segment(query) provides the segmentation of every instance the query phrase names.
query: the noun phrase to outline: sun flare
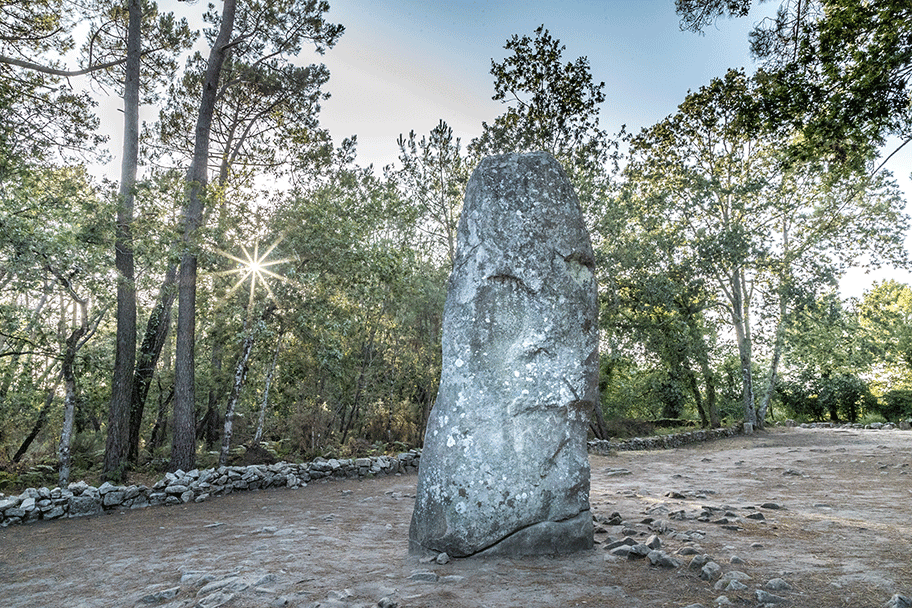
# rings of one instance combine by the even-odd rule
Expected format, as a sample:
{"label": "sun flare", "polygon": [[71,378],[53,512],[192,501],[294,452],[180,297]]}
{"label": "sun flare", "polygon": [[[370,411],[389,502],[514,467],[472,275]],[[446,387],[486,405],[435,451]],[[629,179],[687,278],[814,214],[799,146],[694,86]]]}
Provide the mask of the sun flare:
{"label": "sun flare", "polygon": [[238,274],[239,278],[229,291],[228,296],[238,290],[249,278],[250,284],[250,297],[248,306],[252,304],[257,284],[261,284],[270,298],[275,298],[267,279],[271,278],[281,281],[286,279],[271,270],[270,267],[288,261],[287,259],[267,260],[270,254],[281,241],[281,237],[260,255],[258,243],[254,242],[252,254],[245,246],[241,246],[243,257],[239,257],[227,252],[218,250],[218,253],[237,263],[236,267],[217,274]]}

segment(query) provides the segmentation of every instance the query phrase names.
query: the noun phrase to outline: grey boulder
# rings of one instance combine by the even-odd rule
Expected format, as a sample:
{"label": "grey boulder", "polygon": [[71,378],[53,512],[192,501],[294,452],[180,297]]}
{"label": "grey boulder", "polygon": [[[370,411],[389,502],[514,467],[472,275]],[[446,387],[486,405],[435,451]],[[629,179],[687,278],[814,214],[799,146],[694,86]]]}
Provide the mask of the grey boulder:
{"label": "grey boulder", "polygon": [[496,155],[482,160],[469,181],[458,231],[456,259],[449,283],[443,323],[443,359],[439,391],[427,425],[410,536],[411,552],[445,552],[452,557],[567,553],[593,547],[586,434],[591,411],[597,401],[597,298],[592,247],[575,193],[559,163],[547,153]]}

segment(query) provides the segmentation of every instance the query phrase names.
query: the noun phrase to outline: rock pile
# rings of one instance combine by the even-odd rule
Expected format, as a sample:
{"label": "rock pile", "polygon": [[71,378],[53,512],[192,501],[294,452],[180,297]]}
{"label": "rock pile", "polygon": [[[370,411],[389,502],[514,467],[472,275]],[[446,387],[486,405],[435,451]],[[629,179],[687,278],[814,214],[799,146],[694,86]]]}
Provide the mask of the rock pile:
{"label": "rock pile", "polygon": [[[745,560],[735,554],[726,559],[706,553],[700,543],[711,533],[704,529],[687,529],[687,523],[680,524],[681,529],[672,528],[672,523],[688,520],[716,524],[723,530],[738,530],[747,525],[763,525],[765,517],[754,517],[765,509],[770,516],[783,507],[772,502],[757,506],[742,507],[748,514],[740,515],[730,506],[705,506],[695,512],[671,511],[660,503],[647,511],[656,515],[664,515],[667,519],[646,518],[639,521],[626,520],[618,513],[594,516],[596,544],[605,551],[605,562],[641,562],[653,568],[667,570],[675,576],[697,578],[706,583],[706,592],[714,606],[751,605],[760,608],[772,608],[784,605],[804,605],[802,594],[793,583],[780,576],[769,578],[750,572]],[[907,597],[896,593],[883,608],[912,608]],[[685,608],[705,608],[703,603],[688,604]],[[754,543],[750,547],[759,549],[764,546],[760,543]],[[668,492],[667,496],[676,497],[677,492]],[[724,513],[724,517],[710,521]]]}
{"label": "rock pile", "polygon": [[116,486],[106,482],[97,488],[82,481],[71,483],[65,488],[30,488],[15,496],[0,496],[0,527],[6,527],[12,524],[93,515],[112,510],[139,508],[160,505],[173,505],[204,501],[211,497],[242,491],[282,487],[295,488],[306,486],[312,480],[324,478],[356,478],[417,472],[420,459],[420,451],[414,450],[393,456],[382,456],[351,459],[318,459],[309,463],[291,463],[283,462],[271,465],[231,466],[185,472],[169,473],[151,487],[142,485]]}

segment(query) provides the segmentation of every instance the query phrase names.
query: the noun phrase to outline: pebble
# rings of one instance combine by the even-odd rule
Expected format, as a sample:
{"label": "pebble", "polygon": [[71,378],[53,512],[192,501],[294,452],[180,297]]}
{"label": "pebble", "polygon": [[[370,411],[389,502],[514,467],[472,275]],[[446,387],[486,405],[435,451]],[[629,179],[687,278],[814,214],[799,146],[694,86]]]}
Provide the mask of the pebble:
{"label": "pebble", "polygon": [[439,578],[437,574],[431,571],[423,570],[419,570],[417,571],[413,571],[411,575],[408,578],[408,580],[426,582],[437,582]]}
{"label": "pebble", "polygon": [[792,586],[782,578],[774,578],[767,582],[765,586],[767,589],[775,591],[791,590]]}
{"label": "pebble", "polygon": [[682,564],[663,551],[653,550],[648,553],[647,558],[652,565],[663,568],[677,568]]}
{"label": "pebble", "polygon": [[635,544],[637,545],[630,546],[628,550],[627,556],[629,560],[642,559],[648,556],[651,550],[650,548],[645,545],[641,544]]}
{"label": "pebble", "polygon": [[158,603],[172,599],[182,590],[179,586],[148,594],[140,598],[140,602],[149,604]]}
{"label": "pebble", "polygon": [[755,593],[757,600],[763,604],[777,604],[784,603],[788,601],[786,598],[776,595],[770,593],[761,589],[757,589]]}
{"label": "pebble", "polygon": [[895,594],[884,606],[884,608],[912,608],[912,599],[903,595]]}
{"label": "pebble", "polygon": [[715,562],[711,561],[703,566],[699,575],[702,580],[711,581],[715,580],[716,576],[717,578],[721,572],[721,566]]}

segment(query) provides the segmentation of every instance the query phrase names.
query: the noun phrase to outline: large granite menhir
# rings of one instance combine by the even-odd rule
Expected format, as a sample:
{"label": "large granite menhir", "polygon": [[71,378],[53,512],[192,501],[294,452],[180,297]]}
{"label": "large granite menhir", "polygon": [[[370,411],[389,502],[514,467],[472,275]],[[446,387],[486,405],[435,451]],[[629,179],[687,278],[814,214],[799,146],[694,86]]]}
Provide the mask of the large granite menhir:
{"label": "large granite menhir", "polygon": [[597,297],[591,244],[575,193],[559,163],[546,152],[490,156],[481,162],[468,183],[458,234],[456,259],[448,288],[443,325],[443,359],[439,392],[428,421],[410,532],[410,552],[443,551],[451,556],[555,554],[592,548],[593,532],[589,501],[589,466],[586,448],[587,425],[597,398]]}

